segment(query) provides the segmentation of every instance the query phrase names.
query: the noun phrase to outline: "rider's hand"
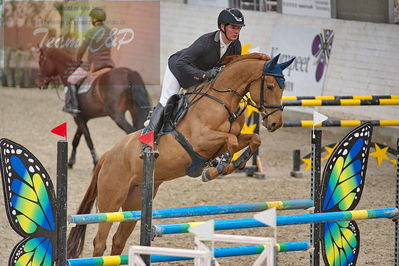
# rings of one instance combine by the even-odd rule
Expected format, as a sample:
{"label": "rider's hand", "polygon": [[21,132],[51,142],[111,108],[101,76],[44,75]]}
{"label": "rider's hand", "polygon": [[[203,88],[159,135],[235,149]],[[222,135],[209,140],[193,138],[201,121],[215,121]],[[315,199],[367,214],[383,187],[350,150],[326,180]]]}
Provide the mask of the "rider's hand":
{"label": "rider's hand", "polygon": [[203,78],[209,80],[214,79],[218,74],[221,70],[222,69],[218,67],[214,67],[216,68],[213,68],[204,72]]}

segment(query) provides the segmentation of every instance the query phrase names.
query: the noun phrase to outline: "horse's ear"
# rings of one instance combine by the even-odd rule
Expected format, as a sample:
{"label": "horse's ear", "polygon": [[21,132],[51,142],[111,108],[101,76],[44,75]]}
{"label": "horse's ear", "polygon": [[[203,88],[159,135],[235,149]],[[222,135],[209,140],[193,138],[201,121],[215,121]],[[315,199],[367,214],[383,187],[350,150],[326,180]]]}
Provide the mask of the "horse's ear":
{"label": "horse's ear", "polygon": [[221,65],[226,65],[228,64],[236,58],[242,56],[240,55],[233,55],[225,57],[223,61],[222,60]]}
{"label": "horse's ear", "polygon": [[295,59],[295,57],[293,57],[293,58],[287,61],[280,64],[279,64],[281,68],[281,70],[283,70],[289,66]]}
{"label": "horse's ear", "polygon": [[269,69],[273,69],[277,63],[280,56],[280,54],[276,55],[278,56],[273,57],[271,61],[269,63],[268,61],[267,68]]}

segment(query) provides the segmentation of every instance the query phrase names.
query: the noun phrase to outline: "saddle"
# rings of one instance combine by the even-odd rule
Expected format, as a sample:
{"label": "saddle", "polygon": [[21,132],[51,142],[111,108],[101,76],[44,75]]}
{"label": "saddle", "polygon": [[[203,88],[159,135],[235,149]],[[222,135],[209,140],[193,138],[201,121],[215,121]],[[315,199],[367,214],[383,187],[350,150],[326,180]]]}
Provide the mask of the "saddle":
{"label": "saddle", "polygon": [[188,111],[188,99],[187,95],[183,94],[177,94],[170,97],[165,107],[164,112],[163,119],[164,123],[161,130],[161,134],[164,133],[168,133],[175,129],[179,123]]}
{"label": "saddle", "polygon": [[88,72],[88,75],[81,80],[78,85],[78,94],[82,94],[88,92],[91,88],[97,78],[113,69],[108,67],[99,70],[95,72]]}

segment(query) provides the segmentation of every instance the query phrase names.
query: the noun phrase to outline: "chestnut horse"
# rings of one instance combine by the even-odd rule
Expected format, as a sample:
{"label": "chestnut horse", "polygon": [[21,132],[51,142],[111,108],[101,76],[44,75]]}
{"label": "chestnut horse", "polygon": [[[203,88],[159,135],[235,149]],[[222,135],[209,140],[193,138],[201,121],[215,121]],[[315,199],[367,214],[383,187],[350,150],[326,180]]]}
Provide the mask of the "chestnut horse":
{"label": "chestnut horse", "polygon": [[[223,168],[209,166],[203,173],[203,180],[215,179],[218,174],[228,174],[239,168],[243,168],[248,160],[261,144],[261,140],[258,134],[240,134],[245,121],[243,113],[239,106],[240,102],[249,91],[253,105],[259,110],[263,118],[263,124],[271,133],[282,126],[282,97],[284,86],[284,78],[281,71],[294,61],[277,64],[278,56],[271,60],[269,56],[259,53],[254,53],[232,59],[214,81],[201,84],[188,94],[190,106],[186,114],[181,120],[176,129],[182,134],[191,145],[194,152],[210,160],[221,154],[232,154],[248,146],[247,151],[236,160],[231,162],[231,155]],[[121,207],[123,211],[140,210],[141,206],[141,195],[140,186],[142,182],[143,168],[143,162],[140,156],[142,145],[137,139],[142,132],[138,131],[123,138],[111,149],[102,156],[94,171],[91,183],[78,210],[78,214],[90,213],[96,198],[99,212],[117,212]],[[186,168],[191,164],[192,159],[187,151],[175,138],[173,134],[166,134],[160,137],[158,145],[159,155],[155,162],[154,177],[154,197],[161,183],[186,175]],[[83,248],[86,225],[78,225],[73,227],[68,238],[67,252],[70,259],[80,256]],[[134,229],[136,222],[121,222],[113,238],[111,255],[121,254],[128,238]],[[94,246],[93,257],[102,256],[106,248],[106,240],[112,225],[111,223],[99,223],[97,234],[93,242]],[[197,92],[200,86],[202,92]]]}
{"label": "chestnut horse", "polygon": [[[94,165],[98,162],[98,158],[87,125],[88,120],[99,117],[110,116],[117,125],[128,134],[142,128],[151,107],[149,96],[142,79],[138,73],[127,68],[115,68],[101,75],[97,78],[89,91],[78,95],[78,99],[81,113],[74,117],[77,127],[72,143],[72,150],[68,165],[71,169],[76,159],[76,152],[80,139],[83,134],[92,156]],[[43,87],[46,88],[51,78],[57,76],[61,79],[64,86],[67,86],[67,79],[80,64],[72,59],[70,55],[60,48],[40,48],[39,62],[40,70],[40,76],[44,82]],[[132,125],[125,119],[125,111],[129,111],[132,118]]]}

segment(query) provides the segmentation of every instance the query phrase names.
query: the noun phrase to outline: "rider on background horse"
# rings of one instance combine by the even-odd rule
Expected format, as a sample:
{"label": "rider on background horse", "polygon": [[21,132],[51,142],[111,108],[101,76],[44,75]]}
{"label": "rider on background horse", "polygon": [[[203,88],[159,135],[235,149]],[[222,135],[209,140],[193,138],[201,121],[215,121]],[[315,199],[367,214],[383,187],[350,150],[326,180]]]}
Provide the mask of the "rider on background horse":
{"label": "rider on background horse", "polygon": [[79,113],[77,93],[77,85],[89,74],[105,68],[114,68],[114,63],[111,58],[112,39],[113,40],[111,29],[107,27],[104,23],[106,19],[106,13],[102,8],[94,7],[89,14],[93,27],[86,32],[84,39],[77,52],[77,61],[80,62],[87,49],[88,55],[89,72],[82,65],[76,69],[68,79],[68,89],[65,104],[63,111],[73,114]]}
{"label": "rider on background horse", "polygon": [[238,9],[232,8],[226,8],[220,12],[217,23],[219,30],[204,34],[195,41],[189,47],[179,51],[169,57],[167,66],[165,71],[160,98],[160,102],[155,106],[148,124],[143,131],[144,134],[150,131],[154,131],[155,137],[160,130],[163,123],[162,119],[165,107],[169,98],[179,92],[180,88],[186,89],[193,86],[216,77],[220,70],[221,63],[226,56],[237,55],[241,55],[241,44],[239,40],[239,34],[242,27],[245,26],[243,14]]}

